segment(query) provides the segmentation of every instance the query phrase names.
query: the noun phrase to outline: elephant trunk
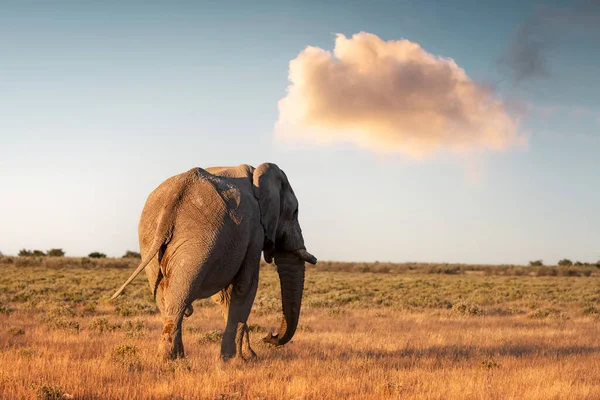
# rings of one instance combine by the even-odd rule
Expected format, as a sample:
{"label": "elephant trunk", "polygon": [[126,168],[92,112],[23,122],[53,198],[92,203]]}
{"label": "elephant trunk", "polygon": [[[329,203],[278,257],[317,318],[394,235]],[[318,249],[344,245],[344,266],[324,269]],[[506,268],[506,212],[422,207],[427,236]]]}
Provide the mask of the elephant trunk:
{"label": "elephant trunk", "polygon": [[293,253],[283,252],[276,252],[274,256],[280,280],[283,316],[279,330],[276,335],[269,333],[263,340],[268,343],[276,345],[283,345],[291,340],[296,330],[298,323],[304,286],[305,269],[304,260]]}

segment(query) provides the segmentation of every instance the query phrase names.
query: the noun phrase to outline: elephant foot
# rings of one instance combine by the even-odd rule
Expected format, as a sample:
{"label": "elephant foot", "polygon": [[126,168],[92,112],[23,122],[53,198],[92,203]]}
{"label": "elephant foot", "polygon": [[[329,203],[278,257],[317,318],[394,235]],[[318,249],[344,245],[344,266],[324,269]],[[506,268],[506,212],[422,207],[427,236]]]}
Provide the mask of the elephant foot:
{"label": "elephant foot", "polygon": [[225,354],[221,353],[220,356],[220,360],[225,363],[229,362],[230,361],[236,359],[236,355],[234,354]]}
{"label": "elephant foot", "polygon": [[181,359],[185,358],[185,353],[183,344],[180,340],[180,343],[177,343],[174,350],[176,360],[177,359]]}
{"label": "elephant foot", "polygon": [[181,328],[176,326],[171,321],[167,321],[164,326],[162,335],[159,344],[159,356],[165,361],[173,360],[185,357],[184,347],[181,336]]}
{"label": "elephant foot", "polygon": [[221,344],[220,359],[225,362],[226,362],[236,357],[237,353],[236,348],[236,343],[235,332],[230,333],[230,334],[226,331],[223,336],[221,340]]}
{"label": "elephant foot", "polygon": [[256,353],[253,350],[250,345],[249,334],[248,328],[247,330],[246,328],[243,335],[242,344],[242,349],[241,356],[245,359],[256,359],[257,357]]}
{"label": "elephant foot", "polygon": [[174,360],[176,359],[176,355],[174,351],[173,352],[170,343],[164,343],[162,340],[159,346],[158,353],[160,358],[163,361],[169,361]]}
{"label": "elephant foot", "polygon": [[253,360],[257,358],[257,354],[249,347],[245,349],[243,353],[242,358],[246,360]]}
{"label": "elephant foot", "polygon": [[255,352],[250,349],[250,351],[249,352],[245,352],[242,354],[221,354],[220,356],[220,360],[225,363],[233,362],[234,363],[244,363],[253,360],[257,359],[257,356]]}
{"label": "elephant foot", "polygon": [[178,348],[174,348],[171,346],[165,345],[161,343],[159,347],[159,354],[160,358],[164,361],[171,361],[185,358],[185,353],[183,347]]}
{"label": "elephant foot", "polygon": [[227,335],[223,335],[221,350],[221,360],[226,361],[230,360],[234,358],[244,361],[257,358],[256,354],[250,346],[248,324],[239,322],[235,333],[235,337],[232,344],[232,338]]}

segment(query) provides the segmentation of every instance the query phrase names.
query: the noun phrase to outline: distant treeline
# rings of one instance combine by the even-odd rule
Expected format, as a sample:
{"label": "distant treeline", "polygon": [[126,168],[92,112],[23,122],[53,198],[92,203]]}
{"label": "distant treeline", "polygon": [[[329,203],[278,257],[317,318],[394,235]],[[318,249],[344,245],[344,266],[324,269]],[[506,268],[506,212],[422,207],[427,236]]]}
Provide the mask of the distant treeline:
{"label": "distant treeline", "polygon": [[414,262],[402,263],[376,262],[370,263],[319,261],[318,265],[306,267],[310,270],[338,272],[365,273],[398,274],[424,274],[468,275],[472,274],[476,275],[513,276],[583,276],[600,275],[600,261],[594,264],[588,263],[549,266],[541,265],[493,265],[449,263],[418,263]]}
{"label": "distant treeline", "polygon": [[[21,249],[18,254],[19,257],[64,257],[66,253],[62,250],[64,249],[57,248],[51,249],[46,252],[39,250],[35,250]],[[120,258],[141,258],[140,252],[129,251],[129,250]],[[97,251],[93,251],[87,256],[90,258],[107,258],[106,254]]]}
{"label": "distant treeline", "polygon": [[[553,266],[537,265],[492,265],[445,263],[417,263],[413,262],[403,263],[379,262],[348,262],[320,261],[315,266],[307,265],[307,273],[320,272],[372,273],[379,274],[425,274],[501,276],[571,276],[575,277],[600,276],[600,262],[595,264],[585,263]],[[121,258],[95,257],[52,257],[44,256],[0,257],[0,264],[13,264],[24,267],[35,267],[58,268],[80,267],[91,268],[99,267],[112,268],[135,268],[139,263],[139,257],[132,256],[140,253],[128,252]],[[267,264],[261,260],[261,268],[272,269],[276,268],[275,264]]]}

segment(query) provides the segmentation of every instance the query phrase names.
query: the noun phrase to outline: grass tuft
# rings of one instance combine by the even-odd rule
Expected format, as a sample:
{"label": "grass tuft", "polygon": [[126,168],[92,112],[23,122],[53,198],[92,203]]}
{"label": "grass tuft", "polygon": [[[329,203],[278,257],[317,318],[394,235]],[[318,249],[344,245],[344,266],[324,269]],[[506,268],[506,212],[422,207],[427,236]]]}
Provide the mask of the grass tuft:
{"label": "grass tuft", "polygon": [[221,331],[217,330],[211,330],[203,335],[198,339],[198,343],[200,344],[219,343],[220,343],[222,338],[223,334]]}

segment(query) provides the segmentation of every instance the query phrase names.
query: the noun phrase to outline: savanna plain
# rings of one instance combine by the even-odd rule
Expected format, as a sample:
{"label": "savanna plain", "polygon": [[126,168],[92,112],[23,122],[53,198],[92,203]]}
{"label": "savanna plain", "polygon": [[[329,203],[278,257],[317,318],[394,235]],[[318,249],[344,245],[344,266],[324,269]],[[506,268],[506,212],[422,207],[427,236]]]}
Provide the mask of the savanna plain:
{"label": "savanna plain", "polygon": [[225,325],[217,305],[209,299],[194,302],[195,313],[184,320],[183,338],[187,358],[164,363],[156,353],[162,325],[145,276],[138,277],[122,296],[111,302],[109,298],[138,264],[138,259],[100,259],[53,257],[5,257],[0,260],[0,399],[431,399],[600,399],[600,269],[593,266],[548,267],[320,262],[307,268],[300,325],[292,341],[281,348],[263,344],[262,337],[278,326],[281,310],[279,283],[274,265],[262,265],[259,290],[249,319],[251,344],[259,357],[254,360],[221,362],[219,356],[221,333]]}

